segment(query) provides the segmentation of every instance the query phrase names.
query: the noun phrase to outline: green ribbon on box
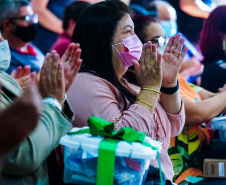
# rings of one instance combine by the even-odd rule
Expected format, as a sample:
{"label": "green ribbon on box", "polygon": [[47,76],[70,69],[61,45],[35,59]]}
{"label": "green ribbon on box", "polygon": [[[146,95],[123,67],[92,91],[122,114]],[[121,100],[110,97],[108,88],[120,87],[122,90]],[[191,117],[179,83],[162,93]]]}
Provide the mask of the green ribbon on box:
{"label": "green ribbon on box", "polygon": [[[149,147],[150,147],[155,150],[157,150],[158,161],[159,165],[159,171],[160,175],[161,183],[163,185],[163,181],[162,174],[160,158],[159,152],[157,147],[153,146],[148,143],[143,141],[147,135],[143,132],[137,131],[130,127],[126,127],[122,128],[118,131],[114,131],[114,123],[110,122],[107,121],[97,117],[93,116],[88,119],[88,122],[89,128],[80,130],[76,132],[69,132],[68,135],[74,135],[86,133],[89,133],[96,137],[97,136],[101,136],[105,138],[100,142],[99,147],[99,152],[97,168],[97,177],[96,184],[99,185],[107,184],[108,185],[113,185],[114,179],[114,171],[115,157],[115,153],[117,146],[121,139],[122,140],[129,142],[139,142],[143,145]],[[106,168],[107,163],[108,167]]]}

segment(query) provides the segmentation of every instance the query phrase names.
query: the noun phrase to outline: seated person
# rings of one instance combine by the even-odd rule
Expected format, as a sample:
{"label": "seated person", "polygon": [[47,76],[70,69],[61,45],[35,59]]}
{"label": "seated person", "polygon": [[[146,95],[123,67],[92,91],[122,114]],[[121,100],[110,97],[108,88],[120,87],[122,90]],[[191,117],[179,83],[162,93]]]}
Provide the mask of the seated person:
{"label": "seated person", "polygon": [[[182,64],[180,70],[180,74],[182,74],[186,79],[186,80],[191,82],[192,83],[200,84],[200,79],[199,75],[201,74],[203,69],[203,65],[200,62],[201,58],[202,60],[202,56],[201,54],[184,35],[180,32],[185,39],[185,41],[184,45],[188,47],[188,51]],[[175,35],[178,33],[177,21],[177,15],[175,10],[168,2],[159,0],[151,3],[147,6],[148,9],[152,7],[152,6],[156,6],[158,11],[159,16],[158,16],[157,20],[160,24],[162,27],[164,31],[166,36],[170,36]]]}
{"label": "seated person", "polygon": [[[202,144],[205,140],[209,143],[209,135],[206,129],[201,128],[202,123],[206,122],[210,120],[219,114],[226,112],[226,105],[222,102],[226,101],[226,88],[222,89],[221,93],[212,93],[204,89],[199,89],[198,93],[194,91],[180,74],[178,74],[179,86],[180,93],[184,101],[186,118],[185,125],[181,134],[175,138],[171,139],[171,145],[169,149],[169,153],[173,162],[175,175],[174,180],[176,180],[185,170],[189,169],[184,175],[183,178],[179,178],[176,183],[180,182],[189,175],[202,175],[201,170],[194,169],[195,173],[191,174],[192,170],[189,168],[196,167],[201,167],[199,161],[193,159],[197,159],[196,155],[199,149],[201,149]],[[135,33],[136,31],[139,38],[140,37],[142,42],[144,43],[150,40],[156,45],[159,51],[163,53],[163,60],[167,60],[167,39],[163,30],[161,26],[157,21],[153,21],[153,18],[141,15],[134,16],[135,29]],[[179,140],[184,142],[183,146],[180,143],[182,142],[174,142]],[[176,57],[181,57],[181,54]]]}
{"label": "seated person", "polygon": [[37,32],[36,28],[38,20],[38,15],[34,14],[32,9],[29,3],[29,1],[25,0],[20,0],[16,1],[6,1],[0,2],[0,30],[4,39],[8,40],[10,48],[11,58],[10,65],[6,72],[10,74],[20,66],[23,68],[24,66],[29,65],[31,69],[31,72],[35,72],[38,73],[43,65],[44,57],[42,53],[37,47],[30,43],[35,37]]}
{"label": "seated person", "polygon": [[209,16],[204,23],[204,25],[201,32],[200,47],[201,51],[203,55],[203,59],[202,63],[204,64],[204,70],[201,76],[201,86],[209,91],[217,93],[219,88],[223,86],[226,82],[226,5],[222,6],[220,6],[213,10]]}
{"label": "seated person", "polygon": [[[35,185],[48,185],[49,183],[48,174],[46,164],[46,159],[58,144],[60,138],[66,134],[71,128],[71,122],[73,118],[73,113],[64,98],[65,94],[71,85],[80,67],[81,63],[80,55],[81,51],[78,44],[71,43],[61,60],[59,60],[59,55],[54,52],[46,56],[40,77],[39,88],[40,93],[43,99],[41,104],[42,106],[42,110],[38,120],[38,124],[34,131],[30,134],[22,141],[5,155],[0,183],[2,185],[14,184]],[[16,99],[23,93],[17,82],[12,77],[5,73],[10,63],[10,54],[8,42],[3,40],[0,44],[0,81],[2,89],[1,104],[2,112],[6,108],[10,106],[12,102]],[[36,119],[31,119],[32,114],[27,117],[27,112],[23,112],[25,109],[21,109],[21,116],[26,117],[27,121],[31,121],[30,125],[36,125]],[[24,136],[22,131],[18,136],[18,141],[23,136]],[[17,123],[23,125],[27,122]],[[29,95],[27,99],[25,100],[29,101]],[[29,108],[32,109],[32,103]],[[29,130],[27,127],[25,130]]]}
{"label": "seated person", "polygon": [[215,3],[214,5],[213,0],[167,0],[175,9],[177,13],[177,20],[178,30],[184,34],[193,45],[197,48],[198,48],[198,42],[200,38],[200,34],[205,18],[207,18],[212,10],[215,8]]}
{"label": "seated person", "polygon": [[64,11],[63,20],[63,27],[64,33],[60,35],[56,41],[53,45],[51,49],[52,50],[56,50],[60,57],[63,55],[71,41],[72,34],[77,21],[80,15],[83,11],[84,9],[90,5],[90,3],[81,1],[76,1],[66,6],[66,7]]}
{"label": "seated person", "polygon": [[[177,75],[181,62],[173,53],[182,50],[183,42],[179,44],[180,35],[171,38],[170,43],[168,57],[173,60],[168,60],[165,64],[168,69],[162,71],[161,54],[157,53],[156,47],[149,42],[143,46],[141,42],[134,32],[134,24],[131,18],[129,8],[122,2],[118,0],[108,0],[88,6],[78,20],[76,24],[72,39],[73,42],[80,43],[83,61],[81,69],[76,79],[67,94],[70,103],[75,113],[74,126],[81,127],[86,126],[88,118],[92,116],[96,116],[114,123],[117,130],[123,127],[131,127],[137,130],[144,132],[153,139],[161,141],[163,144],[160,154],[161,158],[162,170],[170,184],[174,175],[172,165],[167,152],[170,140],[170,137],[177,136],[181,131],[184,125],[184,113],[183,102],[178,90]],[[128,81],[125,75],[129,66],[135,64],[138,86],[133,84]],[[174,89],[173,93],[169,94],[162,92],[160,96],[160,86]],[[152,161],[153,165],[158,168],[158,159]],[[187,48],[185,48],[180,59],[182,60],[186,53]]]}

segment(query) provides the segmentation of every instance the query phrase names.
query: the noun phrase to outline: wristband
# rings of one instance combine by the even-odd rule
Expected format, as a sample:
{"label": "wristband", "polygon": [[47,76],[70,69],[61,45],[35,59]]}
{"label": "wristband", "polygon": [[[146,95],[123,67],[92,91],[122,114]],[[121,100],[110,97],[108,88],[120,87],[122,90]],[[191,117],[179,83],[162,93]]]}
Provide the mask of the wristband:
{"label": "wristband", "polygon": [[60,103],[59,104],[58,100],[52,97],[47,97],[43,99],[42,102],[50,104],[54,106],[59,110],[62,111],[62,107]]}
{"label": "wristband", "polygon": [[165,94],[167,94],[171,95],[175,93],[175,91],[176,93],[179,88],[179,83],[177,79],[177,85],[174,87],[164,88],[166,87],[161,87],[160,91]]}

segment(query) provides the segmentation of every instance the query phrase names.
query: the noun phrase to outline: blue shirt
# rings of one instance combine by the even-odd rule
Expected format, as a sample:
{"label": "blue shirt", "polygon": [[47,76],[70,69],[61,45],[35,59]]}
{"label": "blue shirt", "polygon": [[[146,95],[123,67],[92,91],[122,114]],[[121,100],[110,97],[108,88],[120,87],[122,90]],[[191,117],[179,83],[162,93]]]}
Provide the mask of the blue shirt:
{"label": "blue shirt", "polygon": [[45,58],[43,54],[38,48],[33,45],[31,46],[33,47],[35,52],[36,52],[36,56],[29,54],[22,53],[15,49],[11,47],[10,48],[11,58],[10,65],[6,72],[6,73],[11,74],[13,70],[17,70],[17,69],[19,66],[24,67],[25,65],[29,65],[31,68],[31,72],[35,72],[34,71],[38,73],[41,69],[44,62],[44,58]]}
{"label": "blue shirt", "polygon": [[[59,35],[58,34],[47,29],[42,26],[43,25],[38,24],[38,30],[37,34],[33,43],[45,54],[50,51],[51,48],[57,39]],[[64,18],[63,17],[64,10],[66,6],[76,0],[49,0],[47,7],[54,15],[60,19]]]}

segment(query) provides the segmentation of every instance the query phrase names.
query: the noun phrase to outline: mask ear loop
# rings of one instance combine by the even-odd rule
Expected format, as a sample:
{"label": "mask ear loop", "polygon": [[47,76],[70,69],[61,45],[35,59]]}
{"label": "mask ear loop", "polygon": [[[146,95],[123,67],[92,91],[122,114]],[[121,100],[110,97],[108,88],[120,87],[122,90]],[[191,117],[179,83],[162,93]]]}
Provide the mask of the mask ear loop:
{"label": "mask ear loop", "polygon": [[113,48],[115,49],[118,54],[121,54],[119,52],[115,47],[115,45],[123,44],[123,42],[120,43],[112,44]]}

